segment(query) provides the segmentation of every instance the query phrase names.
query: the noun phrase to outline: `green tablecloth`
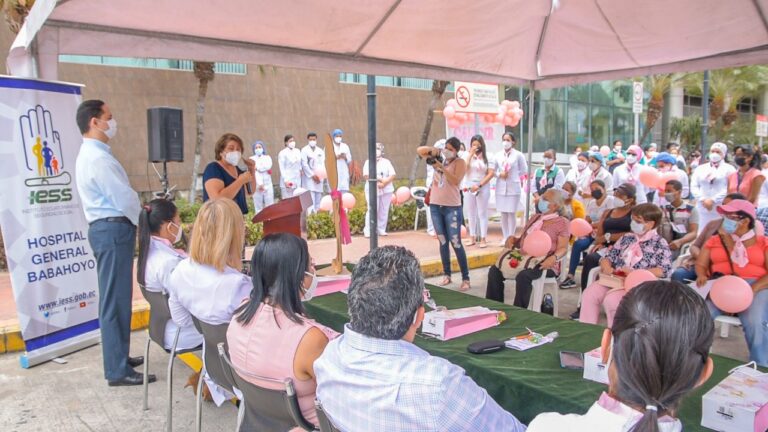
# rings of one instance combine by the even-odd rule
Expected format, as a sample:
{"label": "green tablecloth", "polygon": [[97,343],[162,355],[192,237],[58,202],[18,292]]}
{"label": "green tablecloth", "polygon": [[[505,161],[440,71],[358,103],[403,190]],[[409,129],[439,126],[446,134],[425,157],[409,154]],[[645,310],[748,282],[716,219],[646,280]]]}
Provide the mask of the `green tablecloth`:
{"label": "green tablecloth", "polygon": [[[496,327],[445,342],[418,335],[415,341],[417,345],[434,355],[442,357],[460,366],[502,406],[527,425],[540,412],[585,413],[608,386],[582,379],[582,371],[562,369],[559,364],[559,351],[564,350],[586,352],[600,345],[603,327],[555,318],[504,304],[433,286],[428,286],[437,304],[452,309],[478,305],[505,312],[509,320]],[[552,343],[523,352],[507,349],[492,354],[474,355],[467,352],[466,347],[473,342],[489,339],[503,340],[526,332],[525,326],[543,335],[556,330],[560,336]],[[678,414],[686,431],[710,430],[700,426],[701,414],[701,399],[704,393],[723,379],[731,369],[741,362],[719,356],[713,356],[715,367],[712,377],[701,387],[687,397]],[[346,294],[335,293],[313,299],[305,304],[311,317],[341,333],[348,320]]]}

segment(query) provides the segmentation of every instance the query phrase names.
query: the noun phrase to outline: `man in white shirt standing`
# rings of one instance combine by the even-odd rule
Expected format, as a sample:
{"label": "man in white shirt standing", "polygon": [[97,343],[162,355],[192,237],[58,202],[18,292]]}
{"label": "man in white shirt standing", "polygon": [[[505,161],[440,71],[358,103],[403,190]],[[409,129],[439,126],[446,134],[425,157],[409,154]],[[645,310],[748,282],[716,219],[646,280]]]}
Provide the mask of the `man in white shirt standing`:
{"label": "man in white shirt standing", "polygon": [[281,181],[280,180],[281,196],[283,199],[292,197],[295,189],[299,187],[301,183],[302,171],[302,155],[300,150],[295,148],[296,146],[295,138],[291,134],[284,136],[284,148],[278,153],[278,159]]}
{"label": "man in white shirt standing", "polygon": [[338,189],[341,193],[349,192],[350,188],[350,164],[352,160],[352,156],[349,146],[343,142],[343,131],[337,128],[333,131],[332,135],[335,154],[337,159]]}
{"label": "man in white shirt standing", "polygon": [[[83,136],[83,141],[76,160],[76,181],[86,219],[89,223],[88,239],[97,262],[99,293],[99,318],[103,358],[104,374],[109,386],[139,385],[143,384],[143,374],[132,369],[144,363],[143,357],[129,357],[133,284],[133,257],[136,240],[136,231],[140,210],[140,202],[137,194],[131,187],[126,172],[112,154],[108,143],[117,133],[117,124],[108,106],[101,100],[88,100],[81,103],[77,110],[76,121]],[[150,374],[147,381],[154,382],[156,377]]]}
{"label": "man in white shirt standing", "polygon": [[325,156],[323,150],[317,146],[317,135],[313,131],[307,134],[308,145],[301,149],[302,187],[311,193],[313,205],[313,212],[318,212],[323,190],[323,180],[318,177],[314,172],[317,167],[324,167]]}
{"label": "man in white shirt standing", "polygon": [[350,322],[346,324],[343,335],[329,343],[314,365],[317,383],[316,395],[330,419],[342,431],[398,431],[407,426],[407,430],[432,431],[495,431],[522,432],[526,428],[514,416],[503,409],[459,367],[442,358],[433,356],[412,343],[424,317],[424,282],[417,258],[407,249],[397,246],[384,246],[371,251],[359,261],[353,272],[348,297]]}
{"label": "man in white shirt standing", "polygon": [[636,189],[636,204],[647,203],[647,191],[645,186],[639,181],[640,169],[644,166],[639,163],[644,154],[640,146],[632,144],[629,148],[626,153],[625,163],[617,166],[613,172],[613,187],[617,188],[621,185],[627,183],[632,184]]}

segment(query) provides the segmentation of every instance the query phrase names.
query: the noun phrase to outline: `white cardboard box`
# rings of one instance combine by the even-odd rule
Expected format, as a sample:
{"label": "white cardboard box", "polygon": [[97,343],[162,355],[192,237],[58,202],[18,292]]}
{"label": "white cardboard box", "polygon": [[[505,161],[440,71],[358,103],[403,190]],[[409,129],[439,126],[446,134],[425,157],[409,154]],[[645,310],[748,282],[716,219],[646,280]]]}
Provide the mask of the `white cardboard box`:
{"label": "white cardboard box", "polygon": [[768,375],[748,367],[741,367],[724,379],[704,395],[702,401],[702,416],[701,425],[717,431],[728,432],[765,432],[768,428]]}
{"label": "white cardboard box", "polygon": [[598,347],[584,354],[584,363],[583,378],[608,385],[608,375],[606,365],[602,363],[601,349]]}

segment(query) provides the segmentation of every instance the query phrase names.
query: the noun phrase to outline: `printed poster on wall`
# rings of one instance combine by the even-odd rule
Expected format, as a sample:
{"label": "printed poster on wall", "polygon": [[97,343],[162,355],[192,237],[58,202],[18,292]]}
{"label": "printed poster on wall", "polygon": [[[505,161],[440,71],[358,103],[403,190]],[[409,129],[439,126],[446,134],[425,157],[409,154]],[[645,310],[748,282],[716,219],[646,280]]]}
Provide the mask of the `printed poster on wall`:
{"label": "printed poster on wall", "polygon": [[0,222],[22,336],[28,352],[21,358],[22,367],[28,367],[99,342],[98,305],[98,291],[96,261],[87,239],[88,225],[83,214],[75,182],[75,161],[82,139],[75,121],[76,110],[81,100],[81,85],[0,76]]}

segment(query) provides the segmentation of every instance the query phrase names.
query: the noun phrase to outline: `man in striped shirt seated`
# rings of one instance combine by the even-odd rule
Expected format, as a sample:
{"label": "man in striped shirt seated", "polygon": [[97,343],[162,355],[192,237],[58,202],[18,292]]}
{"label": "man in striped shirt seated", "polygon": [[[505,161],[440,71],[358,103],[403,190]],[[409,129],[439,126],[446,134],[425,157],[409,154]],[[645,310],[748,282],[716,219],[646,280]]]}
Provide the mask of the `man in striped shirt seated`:
{"label": "man in striped shirt seated", "polygon": [[402,247],[386,246],[372,251],[360,260],[353,273],[348,295],[350,323],[345,324],[344,335],[330,342],[314,366],[317,382],[316,394],[332,422],[342,431],[524,431],[525,427],[514,416],[503,409],[459,367],[442,358],[432,356],[412,343],[424,316],[423,296],[424,284],[418,261],[413,253]]}

